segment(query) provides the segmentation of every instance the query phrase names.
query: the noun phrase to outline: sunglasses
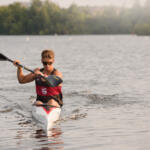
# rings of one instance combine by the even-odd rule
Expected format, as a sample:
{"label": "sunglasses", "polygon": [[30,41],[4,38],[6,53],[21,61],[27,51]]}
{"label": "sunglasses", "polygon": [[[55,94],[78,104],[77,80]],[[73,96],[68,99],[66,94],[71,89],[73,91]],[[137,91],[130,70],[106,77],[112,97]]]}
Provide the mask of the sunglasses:
{"label": "sunglasses", "polygon": [[42,62],[44,66],[45,65],[52,65],[53,62]]}

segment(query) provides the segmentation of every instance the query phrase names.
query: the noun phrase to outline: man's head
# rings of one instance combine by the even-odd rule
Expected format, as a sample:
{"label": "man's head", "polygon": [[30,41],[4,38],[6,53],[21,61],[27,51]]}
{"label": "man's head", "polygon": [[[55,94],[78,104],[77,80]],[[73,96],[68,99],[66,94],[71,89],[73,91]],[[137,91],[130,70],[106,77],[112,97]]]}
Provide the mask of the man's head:
{"label": "man's head", "polygon": [[54,51],[52,50],[43,50],[41,54],[41,58],[44,59],[45,58],[54,59]]}
{"label": "man's head", "polygon": [[54,58],[55,54],[54,56],[54,51],[50,50],[43,50],[41,54],[41,62],[43,63],[44,67],[47,67],[47,70],[54,62]]}

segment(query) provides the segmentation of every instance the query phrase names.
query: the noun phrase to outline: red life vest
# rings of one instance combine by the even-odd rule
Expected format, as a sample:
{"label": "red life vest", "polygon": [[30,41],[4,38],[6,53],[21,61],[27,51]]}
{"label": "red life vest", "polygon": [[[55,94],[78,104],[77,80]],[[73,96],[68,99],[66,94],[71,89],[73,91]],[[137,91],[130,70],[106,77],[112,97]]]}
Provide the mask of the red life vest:
{"label": "red life vest", "polygon": [[52,96],[59,95],[61,92],[62,94],[61,90],[61,86],[53,87],[44,86],[36,84],[36,91],[37,95],[42,96]]}
{"label": "red life vest", "polygon": [[[63,100],[62,91],[62,87],[60,86],[54,87],[50,87],[49,84],[48,86],[46,82],[42,81],[43,80],[39,77],[38,76],[35,80],[36,87],[37,99],[35,100],[39,100],[43,102],[43,103],[47,103],[50,99],[53,99],[58,102],[58,103],[61,107],[63,104],[62,98]],[[53,73],[55,71],[54,69]]]}

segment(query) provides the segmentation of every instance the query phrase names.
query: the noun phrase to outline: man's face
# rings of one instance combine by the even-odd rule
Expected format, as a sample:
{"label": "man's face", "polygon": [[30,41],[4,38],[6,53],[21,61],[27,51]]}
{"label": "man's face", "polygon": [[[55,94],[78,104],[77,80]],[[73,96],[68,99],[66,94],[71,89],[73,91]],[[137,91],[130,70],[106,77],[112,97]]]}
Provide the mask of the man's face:
{"label": "man's face", "polygon": [[54,58],[42,58],[42,60],[41,60],[43,65],[46,70],[52,69],[51,68],[54,62]]}

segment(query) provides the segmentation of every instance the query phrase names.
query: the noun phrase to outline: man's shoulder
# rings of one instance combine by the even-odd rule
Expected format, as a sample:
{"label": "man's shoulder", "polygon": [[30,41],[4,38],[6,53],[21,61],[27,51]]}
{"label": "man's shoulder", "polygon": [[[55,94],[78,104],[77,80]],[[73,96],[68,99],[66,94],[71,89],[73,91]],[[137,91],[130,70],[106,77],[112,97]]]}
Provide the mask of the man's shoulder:
{"label": "man's shoulder", "polygon": [[60,77],[62,77],[62,73],[58,70],[56,68],[54,75],[56,75]]}

